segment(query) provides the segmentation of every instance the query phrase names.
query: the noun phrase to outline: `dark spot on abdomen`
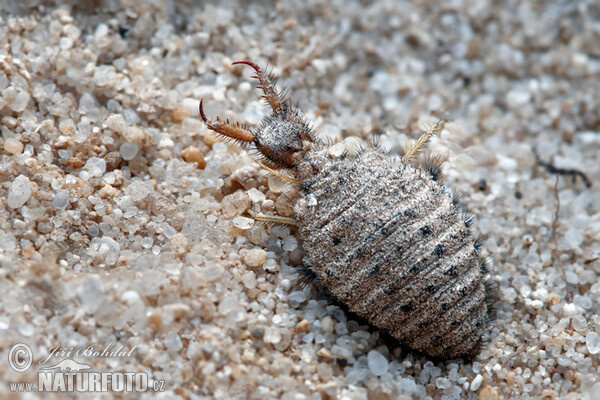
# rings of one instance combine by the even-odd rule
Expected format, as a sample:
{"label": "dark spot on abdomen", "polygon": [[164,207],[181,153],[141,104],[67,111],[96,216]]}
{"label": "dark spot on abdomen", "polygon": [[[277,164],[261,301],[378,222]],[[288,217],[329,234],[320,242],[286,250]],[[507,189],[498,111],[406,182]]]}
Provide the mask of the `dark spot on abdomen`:
{"label": "dark spot on abdomen", "polygon": [[453,277],[457,276],[457,268],[454,266],[452,266],[445,271],[444,270],[444,275]]}
{"label": "dark spot on abdomen", "polygon": [[373,265],[373,266],[369,268],[368,272],[369,276],[375,276],[379,274],[380,273],[380,269],[379,265]]}
{"label": "dark spot on abdomen", "polygon": [[432,253],[439,257],[443,256],[444,252],[444,247],[442,244],[438,244],[434,249]]}

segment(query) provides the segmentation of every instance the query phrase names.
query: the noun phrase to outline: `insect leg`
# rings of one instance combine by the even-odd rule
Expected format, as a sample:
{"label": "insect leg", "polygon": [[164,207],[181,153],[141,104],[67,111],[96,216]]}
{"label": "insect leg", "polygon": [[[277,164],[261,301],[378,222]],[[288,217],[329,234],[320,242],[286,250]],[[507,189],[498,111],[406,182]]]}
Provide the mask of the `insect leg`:
{"label": "insect leg", "polygon": [[241,127],[238,122],[235,126],[231,125],[228,120],[224,123],[219,120],[217,116],[217,122],[212,122],[208,120],[204,112],[203,107],[203,100],[201,99],[199,106],[199,111],[203,121],[208,127],[208,128],[217,133],[233,139],[244,142],[252,142],[255,138],[255,134],[248,130]]}
{"label": "insect leg", "polygon": [[280,95],[275,88],[269,76],[263,72],[259,66],[252,61],[241,61],[235,62],[231,65],[244,64],[249,65],[256,71],[256,75],[252,77],[260,81],[260,86],[257,86],[262,90],[264,94],[263,96],[268,102],[274,111],[282,107],[282,100]]}
{"label": "insect leg", "polygon": [[248,212],[254,220],[261,221],[265,222],[280,223],[288,225],[298,226],[298,224],[296,220],[292,218],[285,217],[279,216],[268,216],[260,214],[257,214],[250,210],[248,210]]}
{"label": "insect leg", "polygon": [[292,184],[296,186],[300,186],[300,182],[298,180],[283,174],[265,165],[259,161],[258,160],[254,160],[259,166],[276,176],[284,181]]}
{"label": "insect leg", "polygon": [[425,144],[426,144],[430,137],[439,133],[448,122],[444,120],[440,120],[430,129],[421,136],[413,147],[402,157],[402,161],[405,163],[409,162],[417,153],[421,148]]}

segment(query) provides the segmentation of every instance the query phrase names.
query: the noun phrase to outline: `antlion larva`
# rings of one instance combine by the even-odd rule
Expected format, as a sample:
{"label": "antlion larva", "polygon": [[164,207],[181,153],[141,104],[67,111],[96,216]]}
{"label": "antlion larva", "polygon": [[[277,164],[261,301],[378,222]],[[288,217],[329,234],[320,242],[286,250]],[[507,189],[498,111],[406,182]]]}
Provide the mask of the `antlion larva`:
{"label": "antlion larva", "polygon": [[[273,110],[256,130],[225,122],[208,120],[200,103],[200,115],[207,126],[213,131],[244,144],[252,143],[261,155],[266,168],[286,180],[297,183],[300,188],[300,197],[294,208],[296,219],[273,216],[254,216],[258,219],[297,225],[304,240],[304,269],[309,276],[315,278],[340,303],[348,309],[411,348],[437,358],[471,357],[478,352],[490,317],[490,308],[494,300],[494,286],[489,277],[490,262],[481,255],[482,240],[471,233],[472,215],[462,210],[448,188],[439,181],[439,165],[431,161],[425,167],[416,167],[408,163],[430,137],[442,129],[446,122],[440,121],[421,137],[403,157],[399,167],[392,162],[391,158],[377,148],[370,148],[355,156],[337,155],[316,136],[300,113],[289,104],[275,88],[270,77],[251,61],[240,61],[233,64],[246,64],[254,69],[265,98]],[[284,169],[293,173],[294,179],[275,170]]]}

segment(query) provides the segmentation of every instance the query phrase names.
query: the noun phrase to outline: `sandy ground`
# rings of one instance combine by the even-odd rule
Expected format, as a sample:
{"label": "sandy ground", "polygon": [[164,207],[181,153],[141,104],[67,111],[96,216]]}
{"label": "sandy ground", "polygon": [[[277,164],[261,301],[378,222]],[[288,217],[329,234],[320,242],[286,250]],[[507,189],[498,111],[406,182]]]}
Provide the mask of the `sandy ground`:
{"label": "sandy ground", "polygon": [[[595,399],[600,398],[600,282],[600,91],[600,7],[596,1],[498,1],[476,0],[399,2],[393,1],[175,2],[123,0],[57,3],[0,1],[0,357],[0,397],[5,398],[122,397],[216,399]],[[430,122],[443,117],[453,122],[428,148],[443,157],[448,182],[478,218],[477,229],[485,235],[499,289],[498,317],[489,332],[489,343],[474,361],[433,362],[382,341],[377,331],[353,320],[320,297],[314,284],[303,288],[295,284],[302,255],[302,239],[292,228],[254,223],[247,211],[290,216],[291,189],[257,167],[250,154],[217,141],[198,118],[198,100],[204,97],[207,115],[257,125],[268,112],[248,68],[231,67],[231,62],[246,59],[271,67],[321,137],[354,145],[354,136],[368,137],[381,129],[381,145],[395,155]],[[136,372],[154,382],[164,383],[163,392],[85,393],[13,393],[11,382],[38,382],[39,368],[55,365],[64,358],[91,366],[90,372]],[[543,160],[559,168],[583,170],[592,185],[573,175],[557,176],[536,162],[533,146]],[[23,373],[15,371],[28,360],[13,349],[18,342],[28,346],[33,364]],[[123,354],[99,355],[106,348]],[[76,352],[90,348],[98,354]]]}

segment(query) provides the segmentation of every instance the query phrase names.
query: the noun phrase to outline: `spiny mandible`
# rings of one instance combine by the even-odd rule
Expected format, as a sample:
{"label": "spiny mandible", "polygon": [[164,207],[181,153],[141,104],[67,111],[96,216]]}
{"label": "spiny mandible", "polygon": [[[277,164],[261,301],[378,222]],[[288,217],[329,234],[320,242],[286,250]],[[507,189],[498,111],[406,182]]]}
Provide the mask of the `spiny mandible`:
{"label": "spiny mandible", "polygon": [[[317,137],[304,118],[276,89],[270,76],[252,61],[240,61],[232,64],[246,64],[254,69],[265,99],[272,109],[271,115],[265,118],[258,129],[248,129],[238,124],[207,119],[200,100],[200,115],[210,130],[243,144],[253,144],[261,155],[264,167],[279,177],[299,185],[300,197],[294,207],[295,219],[276,216],[254,216],[255,219],[297,225],[304,240],[303,268],[307,276],[316,279],[337,302],[410,348],[440,359],[471,357],[477,354],[482,344],[495,296],[494,283],[489,277],[491,262],[482,255],[482,239],[472,233],[473,215],[461,209],[457,199],[439,179],[440,165],[430,159],[426,166],[412,166],[410,161],[431,136],[442,130],[446,121],[440,121],[421,137],[411,149],[404,154],[399,167],[395,166],[390,157],[375,147],[366,149],[357,156],[339,155]],[[277,169],[290,170],[294,177],[281,173]]]}

